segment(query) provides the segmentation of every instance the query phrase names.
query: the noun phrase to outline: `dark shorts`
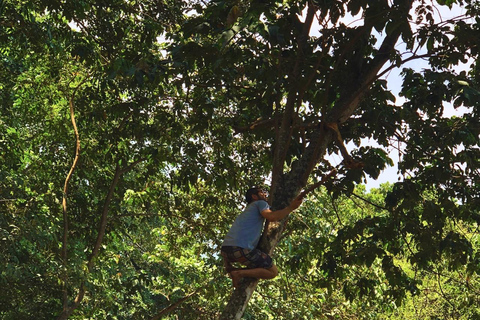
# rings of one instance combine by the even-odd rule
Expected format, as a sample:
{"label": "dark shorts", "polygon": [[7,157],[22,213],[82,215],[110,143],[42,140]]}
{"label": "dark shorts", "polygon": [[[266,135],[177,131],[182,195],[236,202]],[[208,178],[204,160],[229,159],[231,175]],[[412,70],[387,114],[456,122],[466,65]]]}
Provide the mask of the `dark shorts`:
{"label": "dark shorts", "polygon": [[233,246],[222,246],[221,253],[226,262],[231,263],[236,262],[240,263],[244,265],[248,268],[272,268],[273,264],[272,258],[267,254],[257,249],[251,250],[239,247]]}

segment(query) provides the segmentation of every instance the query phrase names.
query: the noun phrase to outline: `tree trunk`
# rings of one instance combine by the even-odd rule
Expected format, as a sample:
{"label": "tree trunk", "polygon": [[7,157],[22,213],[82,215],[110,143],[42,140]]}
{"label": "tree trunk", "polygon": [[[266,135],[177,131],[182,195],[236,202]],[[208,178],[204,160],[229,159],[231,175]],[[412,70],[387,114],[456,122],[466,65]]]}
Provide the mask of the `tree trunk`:
{"label": "tree trunk", "polygon": [[[352,74],[356,75],[353,81],[345,80],[348,84],[340,94],[340,98],[333,109],[323,116],[324,122],[318,124],[317,130],[313,131],[310,137],[310,143],[299,159],[292,164],[291,171],[287,173],[283,172],[285,157],[292,131],[292,107],[303,102],[301,98],[296,102],[296,98],[301,97],[303,92],[301,88],[293,88],[295,93],[290,92],[292,99],[288,99],[286,111],[283,116],[282,126],[275,142],[276,147],[274,155],[272,177],[271,196],[274,202],[271,206],[275,209],[280,209],[284,207],[306,186],[308,178],[318,163],[325,154],[327,146],[335,139],[332,130],[326,130],[324,126],[333,123],[337,126],[347,121],[355,111],[367,91],[378,77],[378,73],[388,60],[401,33],[401,28],[397,27],[394,31],[386,35],[375,58],[368,64],[366,64],[359,69],[352,70]],[[244,279],[238,288],[234,290],[231,297],[220,318],[222,320],[241,319],[249,301],[258,283],[258,279]],[[284,229],[287,218],[281,222],[267,224],[258,248],[263,251],[271,254],[276,246]],[[407,13],[411,10],[412,0],[399,0],[395,3],[403,12]],[[315,10],[309,6],[309,10],[304,28],[303,37],[307,36]],[[294,67],[294,74],[299,71],[300,65]],[[398,20],[402,21],[403,17],[399,15]],[[301,49],[298,55],[302,57]]]}
{"label": "tree trunk", "polygon": [[224,320],[241,319],[244,312],[253,293],[254,292],[259,281],[258,279],[244,278],[239,287],[234,290],[232,294],[228,303],[219,319]]}
{"label": "tree trunk", "polygon": [[[245,311],[249,301],[259,282],[259,279],[243,278],[238,288],[235,289],[232,294],[229,301],[219,319],[222,320],[226,320],[241,319],[241,318]],[[271,255],[278,242],[283,231],[288,217],[281,222],[269,223],[267,224],[258,248],[263,251],[268,253]]]}

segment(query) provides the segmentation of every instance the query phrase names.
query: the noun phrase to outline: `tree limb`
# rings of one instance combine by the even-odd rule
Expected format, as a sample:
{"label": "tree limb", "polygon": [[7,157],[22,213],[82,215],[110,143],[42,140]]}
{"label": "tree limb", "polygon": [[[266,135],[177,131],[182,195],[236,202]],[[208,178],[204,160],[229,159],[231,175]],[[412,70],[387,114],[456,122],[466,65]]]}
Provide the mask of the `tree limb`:
{"label": "tree limb", "polygon": [[352,191],[351,195],[379,209],[388,211],[388,209],[369,200],[364,197],[361,196],[353,192]]}
{"label": "tree limb", "polygon": [[75,147],[74,159],[70,169],[66,177],[64,184],[62,201],[63,223],[63,228],[62,245],[61,256],[63,267],[62,292],[63,290],[63,310],[67,309],[68,298],[67,291],[67,281],[68,277],[67,268],[68,265],[67,260],[68,236],[69,224],[68,220],[67,207],[67,199],[69,182],[71,179],[76,168],[80,155],[80,139],[78,129],[76,124],[74,108],[74,100],[75,96],[81,85],[86,81],[87,77],[86,76],[74,90],[69,99],[69,106],[70,116],[75,137],[76,142]]}
{"label": "tree limb", "polygon": [[[245,126],[241,126],[233,127],[235,133],[243,133],[251,131],[269,129],[276,127],[280,117],[276,116],[268,119],[258,119],[249,125]],[[293,130],[306,129],[314,129],[318,127],[318,123],[312,122],[307,123],[305,122],[298,122],[293,125]]]}
{"label": "tree limb", "polygon": [[200,288],[182,298],[177,301],[169,306],[161,310],[158,314],[151,318],[151,320],[156,320],[160,319],[165,315],[169,313],[175,309],[179,306],[184,302],[192,297],[197,294],[200,289]]}
{"label": "tree limb", "polygon": [[[415,54],[405,59],[401,60],[401,64],[404,64],[410,61],[417,59],[421,59],[431,57],[434,55],[430,53],[425,53],[427,54],[417,55]],[[397,65],[393,64],[391,65],[380,73],[379,73],[377,78],[380,78],[387,73],[397,67]]]}
{"label": "tree limb", "polygon": [[[146,159],[140,159],[135,161],[123,169],[117,164],[113,178],[107,195],[104,202],[98,230],[97,238],[91,253],[87,262],[87,267],[86,274],[90,273],[92,270],[95,262],[95,258],[98,256],[105,232],[108,219],[107,218],[111,202],[113,200],[114,192],[120,180],[121,175],[132,169],[137,164]],[[80,304],[83,299],[86,292],[86,280],[83,279],[77,294],[71,306],[62,311],[57,320],[66,320]]]}
{"label": "tree limb", "polygon": [[316,10],[313,4],[309,2],[306,18],[303,24],[303,28],[297,42],[297,56],[294,67],[289,77],[292,82],[287,98],[286,104],[279,131],[278,138],[275,142],[274,158],[272,171],[271,196],[271,201],[275,203],[275,193],[280,181],[283,171],[284,164],[289,147],[292,134],[295,109],[301,102],[298,98],[299,96],[299,80],[301,77],[301,71],[304,60],[304,47],[307,43],[309,34],[315,15]]}
{"label": "tree limb", "polygon": [[344,144],[343,139],[340,133],[337,123],[329,123],[325,124],[326,129],[327,128],[333,130],[334,134],[334,138],[339,148],[344,159],[344,164],[346,168],[351,169],[361,168],[365,165],[363,163],[359,161],[355,161],[350,155]]}
{"label": "tree limb", "polygon": [[205,288],[211,284],[212,282],[216,282],[217,281],[221,278],[223,278],[223,275],[220,276],[209,280],[207,284],[205,284],[201,287],[197,288],[196,290],[175,302],[169,306],[163,309],[150,320],[156,320],[160,319],[167,314],[175,309],[179,306],[184,302],[194,296],[198,294],[199,291]]}
{"label": "tree limb", "polygon": [[258,119],[254,121],[254,122],[247,126],[239,127],[234,127],[235,133],[242,133],[259,129],[271,128],[274,127],[277,120],[276,117],[275,118],[263,119]]}
{"label": "tree limb", "polygon": [[[348,120],[354,112],[361,100],[372,84],[378,77],[379,72],[383,66],[388,60],[390,55],[393,51],[396,43],[402,32],[402,30],[398,27],[389,34],[387,34],[380,47],[377,54],[370,63],[365,65],[360,72],[359,76],[353,83],[353,87],[349,88],[344,91],[332,112],[328,115],[327,120],[328,123],[336,122],[340,124]],[[402,5],[406,7],[405,11],[408,12],[412,5],[412,0],[402,0]]]}
{"label": "tree limb", "polygon": [[336,168],[335,170],[334,168],[331,172],[324,176],[316,183],[308,187],[303,191],[302,191],[298,197],[299,198],[303,198],[309,193],[322,185],[324,185],[328,179],[334,176],[337,172]]}

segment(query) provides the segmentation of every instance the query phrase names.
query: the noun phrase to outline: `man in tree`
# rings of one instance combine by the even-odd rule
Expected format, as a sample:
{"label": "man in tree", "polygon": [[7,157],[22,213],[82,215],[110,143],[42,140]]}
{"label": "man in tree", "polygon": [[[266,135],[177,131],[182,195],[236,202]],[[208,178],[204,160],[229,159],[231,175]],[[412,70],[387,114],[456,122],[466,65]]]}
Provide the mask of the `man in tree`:
{"label": "man in tree", "polygon": [[[263,279],[272,279],[278,275],[277,267],[273,263],[272,259],[267,253],[263,252],[256,248],[261,236],[265,219],[269,221],[278,221],[284,219],[290,213],[300,206],[302,202],[302,197],[298,197],[291,202],[289,206],[281,210],[272,211],[267,201],[267,192],[260,188],[256,187],[249,189],[246,193],[246,197],[247,207],[235,220],[224,240],[221,251],[225,264],[225,268],[232,278],[233,286],[238,287],[240,280],[245,277]],[[234,261],[246,265],[247,269],[236,269],[231,266]]]}

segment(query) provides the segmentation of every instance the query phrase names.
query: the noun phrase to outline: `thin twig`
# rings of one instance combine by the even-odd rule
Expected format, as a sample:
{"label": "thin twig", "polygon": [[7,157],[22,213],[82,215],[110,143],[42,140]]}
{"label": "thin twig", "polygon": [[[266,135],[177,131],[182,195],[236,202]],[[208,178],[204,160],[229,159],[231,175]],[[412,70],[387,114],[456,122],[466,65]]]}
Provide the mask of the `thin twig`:
{"label": "thin twig", "polygon": [[[417,59],[421,59],[431,57],[434,55],[430,53],[426,53],[428,54],[418,55],[414,55],[408,58],[401,60],[401,63],[402,65],[406,63],[407,62]],[[393,64],[378,74],[377,79],[381,78],[384,75],[394,69],[397,68],[397,64]]]}
{"label": "thin twig", "polygon": [[323,176],[318,182],[304,189],[304,191],[302,191],[298,197],[299,198],[303,198],[309,193],[322,185],[323,185],[326,183],[327,179],[331,178],[333,175],[337,173],[336,169],[332,169],[328,174]]}
{"label": "thin twig", "polygon": [[209,281],[209,282],[201,287],[197,288],[196,290],[182,298],[175,302],[169,306],[163,309],[150,320],[156,320],[161,319],[162,316],[164,316],[180,306],[182,303],[194,296],[198,294],[199,291],[205,288],[211,284],[213,282],[215,282],[219,280],[223,275]]}
{"label": "thin twig", "polygon": [[377,204],[357,194],[352,192],[351,195],[358,198],[363,201],[379,209],[384,210],[388,210],[388,209]]}
{"label": "thin twig", "polygon": [[336,216],[338,220],[338,224],[339,222],[340,226],[343,226],[343,223],[338,212],[338,209],[335,203],[335,201],[333,197],[331,199],[332,206],[336,215]]}
{"label": "thin twig", "polygon": [[437,275],[437,281],[440,292],[442,296],[449,305],[455,310],[456,310],[456,307],[445,294],[442,288],[442,286],[440,280],[441,280],[440,278],[441,276],[439,272]]}
{"label": "thin twig", "polygon": [[193,296],[197,294],[198,290],[198,288],[196,291],[180,299],[174,303],[167,307],[161,310],[158,314],[154,316],[151,320],[156,320],[161,319],[161,317],[165,315],[175,309],[181,304]]}

